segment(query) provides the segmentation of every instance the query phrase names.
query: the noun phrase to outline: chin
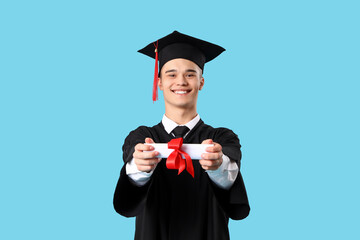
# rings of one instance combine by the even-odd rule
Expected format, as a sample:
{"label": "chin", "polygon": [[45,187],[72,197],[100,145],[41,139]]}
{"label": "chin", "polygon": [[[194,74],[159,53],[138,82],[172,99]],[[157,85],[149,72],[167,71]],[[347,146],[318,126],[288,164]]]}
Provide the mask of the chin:
{"label": "chin", "polygon": [[192,109],[195,105],[194,103],[190,102],[176,102],[174,103],[170,103],[170,105],[177,108],[188,109]]}
{"label": "chin", "polygon": [[164,100],[167,105],[172,107],[186,109],[192,109],[195,105],[196,107],[197,98],[195,99],[192,97],[188,96],[188,98],[183,98],[174,97],[171,95],[167,96],[164,96]]}

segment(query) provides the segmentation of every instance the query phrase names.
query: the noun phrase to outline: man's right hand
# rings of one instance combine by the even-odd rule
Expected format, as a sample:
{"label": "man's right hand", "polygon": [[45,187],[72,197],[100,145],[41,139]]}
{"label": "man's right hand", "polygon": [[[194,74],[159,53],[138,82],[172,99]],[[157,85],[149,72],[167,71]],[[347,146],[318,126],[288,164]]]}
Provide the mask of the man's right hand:
{"label": "man's right hand", "polygon": [[[161,158],[157,158],[155,157],[159,154],[157,151],[151,151],[155,149],[154,148],[154,147],[140,143],[135,146],[135,151],[133,155],[134,162],[136,165],[139,171],[145,172],[149,172],[152,171],[161,160]],[[156,143],[150,138],[146,138],[144,143]],[[144,152],[146,151],[150,151],[152,152]]]}

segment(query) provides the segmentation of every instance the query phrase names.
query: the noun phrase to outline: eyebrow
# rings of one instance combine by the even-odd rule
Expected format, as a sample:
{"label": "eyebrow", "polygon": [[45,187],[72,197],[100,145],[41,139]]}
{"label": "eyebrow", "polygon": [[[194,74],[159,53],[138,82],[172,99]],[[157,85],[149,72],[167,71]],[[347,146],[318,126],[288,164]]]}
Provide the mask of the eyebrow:
{"label": "eyebrow", "polygon": [[[169,69],[171,70],[167,70],[165,73],[173,72],[177,72],[177,70],[173,69]],[[197,73],[197,71],[193,69],[187,69],[186,72],[192,72]]]}
{"label": "eyebrow", "polygon": [[164,73],[175,72],[177,71],[174,69],[170,69],[172,70],[168,70]]}

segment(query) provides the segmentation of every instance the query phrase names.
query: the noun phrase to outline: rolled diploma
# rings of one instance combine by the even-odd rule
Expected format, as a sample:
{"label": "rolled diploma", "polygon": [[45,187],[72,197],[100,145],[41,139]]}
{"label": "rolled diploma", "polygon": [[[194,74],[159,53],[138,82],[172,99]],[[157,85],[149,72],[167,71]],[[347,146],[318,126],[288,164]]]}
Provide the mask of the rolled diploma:
{"label": "rolled diploma", "polygon": [[[181,148],[179,149],[185,152],[190,156],[192,160],[200,160],[203,153],[206,153],[206,148],[209,147],[214,146],[214,144],[183,144]],[[159,156],[158,154],[157,157],[162,158],[168,158],[168,156],[175,150],[173,149],[168,149],[168,144],[166,143],[145,143],[146,145],[150,145],[154,147],[155,149],[151,151],[155,151],[159,152]],[[186,158],[181,154],[184,159]]]}

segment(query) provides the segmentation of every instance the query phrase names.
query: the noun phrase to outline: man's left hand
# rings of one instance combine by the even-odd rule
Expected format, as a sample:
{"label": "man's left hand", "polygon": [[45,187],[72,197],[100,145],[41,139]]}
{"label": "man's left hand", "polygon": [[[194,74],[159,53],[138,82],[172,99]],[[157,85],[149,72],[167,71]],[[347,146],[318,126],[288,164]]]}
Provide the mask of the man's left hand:
{"label": "man's left hand", "polygon": [[222,146],[219,144],[212,141],[214,140],[210,139],[209,139],[202,141],[202,144],[214,144],[214,146],[206,148],[206,153],[201,154],[202,158],[199,162],[200,164],[204,170],[217,170],[220,166],[221,165],[223,160],[222,157],[223,157]]}

